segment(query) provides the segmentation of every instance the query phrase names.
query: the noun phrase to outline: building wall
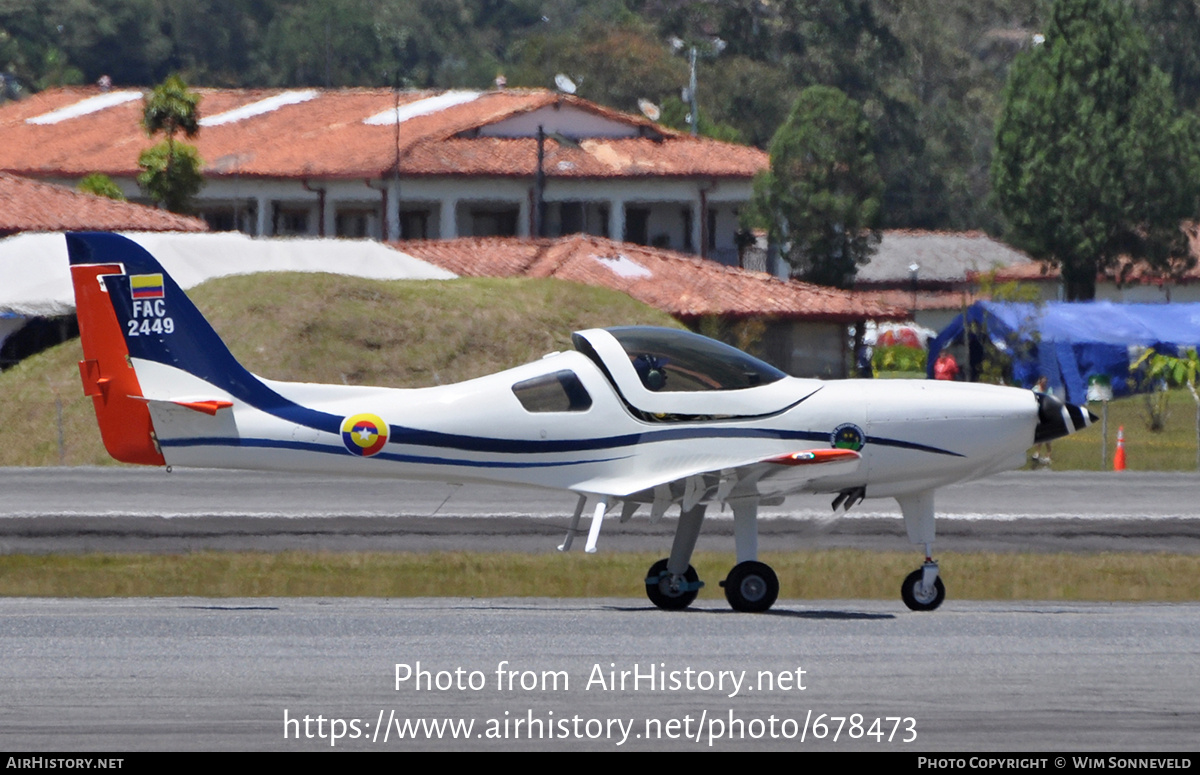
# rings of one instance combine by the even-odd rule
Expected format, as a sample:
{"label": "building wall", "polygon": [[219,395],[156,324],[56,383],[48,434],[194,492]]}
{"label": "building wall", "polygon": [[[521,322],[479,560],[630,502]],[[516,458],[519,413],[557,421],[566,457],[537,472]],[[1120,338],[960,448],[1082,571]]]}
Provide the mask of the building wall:
{"label": "building wall", "polygon": [[[400,238],[448,238],[457,236],[532,235],[533,175],[528,178],[453,179],[349,180],[266,180],[229,175],[209,178],[194,205],[214,230],[239,230],[253,235],[340,236],[385,239],[397,231]],[[738,208],[752,195],[750,182],[720,182],[648,178],[634,182],[625,179],[599,180],[558,179],[549,174],[543,196],[547,205],[545,234],[553,237],[577,231],[712,257],[733,266],[738,262],[735,240]],[[142,195],[132,178],[117,181],[132,201]]]}
{"label": "building wall", "polygon": [[[1153,284],[1136,285],[1118,288],[1114,283],[1097,283],[1096,299],[1127,303],[1165,303],[1174,302],[1183,303],[1200,301],[1200,284],[1195,283],[1181,284],[1165,284],[1161,286]],[[1057,284],[1052,284],[1057,288]]]}

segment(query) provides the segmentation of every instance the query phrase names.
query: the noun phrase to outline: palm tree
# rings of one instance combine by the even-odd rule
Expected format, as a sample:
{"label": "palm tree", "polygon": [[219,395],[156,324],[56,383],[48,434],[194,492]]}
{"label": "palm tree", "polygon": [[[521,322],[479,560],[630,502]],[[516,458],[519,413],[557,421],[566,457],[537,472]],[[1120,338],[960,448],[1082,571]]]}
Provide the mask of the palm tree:
{"label": "palm tree", "polygon": [[165,134],[166,141],[141,152],[138,163],[145,170],[138,176],[139,183],[150,197],[172,212],[185,212],[188,208],[188,202],[204,183],[199,169],[202,163],[194,146],[175,143],[175,135],[180,131],[189,139],[198,135],[200,115],[199,106],[200,96],[189,90],[185,82],[178,75],[171,75],[144,98],[143,127],[151,138],[160,133]]}
{"label": "palm tree", "polygon": [[169,147],[173,147],[174,136],[181,129],[190,140],[198,134],[200,115],[199,108],[200,96],[189,90],[185,82],[177,75],[171,75],[144,98],[143,125],[148,135],[153,138],[157,133],[162,132],[166,134]]}

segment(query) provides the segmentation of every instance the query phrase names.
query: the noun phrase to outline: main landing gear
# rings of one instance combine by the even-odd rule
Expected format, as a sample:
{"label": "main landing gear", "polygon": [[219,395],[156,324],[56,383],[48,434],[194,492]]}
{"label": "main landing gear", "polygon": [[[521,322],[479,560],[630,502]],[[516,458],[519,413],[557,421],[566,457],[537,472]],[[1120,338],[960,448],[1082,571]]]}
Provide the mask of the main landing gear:
{"label": "main landing gear", "polygon": [[[768,565],[757,561],[757,530],[756,521],[758,500],[754,498],[736,498],[728,500],[734,511],[734,529],[738,563],[721,583],[727,600],[734,610],[742,612],[764,612],[771,608],[779,595],[779,582],[775,573]],[[704,518],[705,505],[698,504],[682,512],[670,556],[655,563],[649,570],[646,580],[647,597],[658,607],[667,610],[680,610],[692,604],[703,585],[689,562]]]}
{"label": "main landing gear", "polygon": [[[739,612],[755,613],[769,610],[777,599],[779,592],[779,581],[774,571],[766,564],[755,561],[746,561],[735,566],[720,584],[730,607]],[[647,597],[658,607],[665,610],[680,610],[689,606],[696,598],[700,589],[704,586],[693,567],[689,564],[682,575],[675,576],[667,571],[669,559],[665,558],[651,566],[646,579]]]}
{"label": "main landing gear", "polygon": [[755,561],[746,561],[738,564],[732,569],[725,580],[721,582],[727,601],[734,610],[741,612],[757,613],[769,610],[776,600],[779,592],[779,581],[774,571],[766,564]]}
{"label": "main landing gear", "polygon": [[689,564],[682,575],[673,575],[667,571],[669,559],[665,558],[653,564],[647,573],[646,584],[647,595],[657,608],[668,610],[680,610],[688,607],[696,598],[703,585],[693,567]]}

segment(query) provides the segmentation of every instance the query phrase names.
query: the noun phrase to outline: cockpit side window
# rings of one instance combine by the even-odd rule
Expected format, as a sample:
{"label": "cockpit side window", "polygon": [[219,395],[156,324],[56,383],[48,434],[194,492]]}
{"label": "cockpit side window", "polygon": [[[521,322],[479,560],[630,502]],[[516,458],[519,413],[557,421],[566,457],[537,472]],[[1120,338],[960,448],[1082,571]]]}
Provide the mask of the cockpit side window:
{"label": "cockpit side window", "polygon": [[561,370],[553,373],[540,376],[514,384],[512,390],[526,411],[533,413],[548,412],[580,412],[588,410],[592,404],[592,399],[576,374],[569,370]]}

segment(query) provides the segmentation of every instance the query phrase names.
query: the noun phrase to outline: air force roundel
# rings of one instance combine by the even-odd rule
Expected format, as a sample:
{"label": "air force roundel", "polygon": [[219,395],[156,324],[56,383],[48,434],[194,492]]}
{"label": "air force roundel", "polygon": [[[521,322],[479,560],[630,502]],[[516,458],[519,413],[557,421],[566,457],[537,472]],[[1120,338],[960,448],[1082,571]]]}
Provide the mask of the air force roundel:
{"label": "air force roundel", "polygon": [[832,448],[845,449],[856,451],[860,451],[865,444],[866,438],[865,434],[860,427],[852,423],[847,423],[837,426],[831,435],[830,441]]}
{"label": "air force roundel", "polygon": [[362,413],[347,417],[343,422],[341,428],[343,443],[350,453],[358,456],[369,457],[381,451],[388,439],[388,427],[379,416],[367,413]]}

